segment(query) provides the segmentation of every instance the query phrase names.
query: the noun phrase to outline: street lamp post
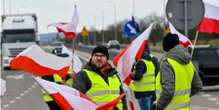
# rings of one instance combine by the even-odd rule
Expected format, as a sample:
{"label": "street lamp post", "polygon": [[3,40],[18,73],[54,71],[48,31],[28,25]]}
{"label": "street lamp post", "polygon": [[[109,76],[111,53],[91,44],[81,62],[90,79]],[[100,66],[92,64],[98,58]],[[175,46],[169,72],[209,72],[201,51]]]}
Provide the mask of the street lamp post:
{"label": "street lamp post", "polygon": [[104,43],[104,10],[99,8],[96,9],[99,10],[102,14],[102,46]]}
{"label": "street lamp post", "polygon": [[112,5],[114,9],[114,18],[115,22],[114,26],[115,30],[115,40],[117,40],[117,17],[116,19],[117,15],[116,10],[116,6],[115,2],[111,1],[106,1],[106,3],[112,4]]}

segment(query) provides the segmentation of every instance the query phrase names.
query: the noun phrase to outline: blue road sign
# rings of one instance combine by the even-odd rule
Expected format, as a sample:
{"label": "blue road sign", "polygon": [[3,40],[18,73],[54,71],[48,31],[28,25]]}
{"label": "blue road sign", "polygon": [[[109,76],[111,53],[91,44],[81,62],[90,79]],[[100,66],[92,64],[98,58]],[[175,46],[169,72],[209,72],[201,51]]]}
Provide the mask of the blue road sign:
{"label": "blue road sign", "polygon": [[129,37],[136,37],[139,33],[140,32],[139,25],[136,21],[135,23],[134,17],[132,20],[127,22],[124,27],[124,31],[128,36]]}

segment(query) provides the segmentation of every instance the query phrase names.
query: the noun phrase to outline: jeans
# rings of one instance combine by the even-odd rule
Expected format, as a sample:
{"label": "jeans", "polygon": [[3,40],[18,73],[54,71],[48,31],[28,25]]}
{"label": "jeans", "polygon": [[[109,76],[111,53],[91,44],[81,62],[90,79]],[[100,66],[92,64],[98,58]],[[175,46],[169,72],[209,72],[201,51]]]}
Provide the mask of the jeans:
{"label": "jeans", "polygon": [[153,110],[153,105],[152,107],[153,100],[153,96],[148,96],[144,97],[137,99],[140,106],[141,110]]}

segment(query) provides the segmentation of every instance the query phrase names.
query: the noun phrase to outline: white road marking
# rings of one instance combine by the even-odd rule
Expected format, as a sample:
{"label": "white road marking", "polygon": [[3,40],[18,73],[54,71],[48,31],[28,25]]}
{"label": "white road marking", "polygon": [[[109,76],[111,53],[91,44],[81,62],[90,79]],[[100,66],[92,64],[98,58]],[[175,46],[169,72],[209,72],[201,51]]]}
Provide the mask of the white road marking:
{"label": "white road marking", "polygon": [[29,90],[28,89],[24,91],[25,94],[29,92]]}
{"label": "white road marking", "polygon": [[22,97],[26,94],[23,93],[21,93],[20,96]]}
{"label": "white road marking", "polygon": [[10,104],[6,104],[2,107],[6,108],[10,106]]}
{"label": "white road marking", "polygon": [[198,106],[191,106],[191,110],[219,110],[217,109],[211,108]]}
{"label": "white road marking", "polygon": [[14,100],[12,100],[8,103],[12,104],[16,101]]}
{"label": "white road marking", "polygon": [[24,74],[19,74],[21,75],[14,75],[6,76],[7,79],[11,79],[9,78],[16,79],[23,79],[24,78]]}
{"label": "white road marking", "polygon": [[204,94],[201,96],[206,97],[211,97],[211,95],[209,94]]}
{"label": "white road marking", "polygon": [[22,97],[18,96],[17,95],[16,100],[18,100]]}
{"label": "white road marking", "polygon": [[216,102],[217,105],[219,105],[219,102]]}
{"label": "white road marking", "polygon": [[213,101],[218,101],[218,99],[216,98],[208,98],[208,100]]}
{"label": "white road marking", "polygon": [[16,102],[16,101],[20,99],[24,96],[26,95],[24,94],[26,94],[32,89],[36,86],[37,83],[35,82],[32,86],[25,90],[25,91],[15,98],[15,100],[13,100],[9,101],[9,104],[6,104],[2,107],[6,108],[10,106],[10,104],[12,104]]}

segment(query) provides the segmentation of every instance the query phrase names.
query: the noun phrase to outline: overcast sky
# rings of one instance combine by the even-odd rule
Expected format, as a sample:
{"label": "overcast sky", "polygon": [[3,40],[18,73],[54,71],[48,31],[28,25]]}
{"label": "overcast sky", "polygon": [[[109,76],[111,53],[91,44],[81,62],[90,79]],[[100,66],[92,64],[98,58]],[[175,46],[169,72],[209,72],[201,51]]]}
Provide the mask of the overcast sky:
{"label": "overcast sky", "polygon": [[[115,20],[114,13],[114,5],[112,4],[115,4],[117,16],[116,15],[117,21],[117,22],[122,20],[131,18],[131,17],[133,10],[133,0],[5,0],[5,12],[8,13],[36,13],[38,17],[39,27],[39,33],[45,33],[57,31],[53,27],[47,28],[46,27],[48,24],[56,22],[66,22],[70,21],[73,13],[74,5],[75,4],[77,4],[80,17],[79,25],[78,26],[77,31],[80,31],[83,25],[85,25],[89,28],[95,25],[95,18],[96,20],[97,29],[101,29],[102,27],[102,10],[104,13],[104,22],[105,28],[110,24],[114,24]],[[164,13],[164,9],[163,5],[165,0],[134,0],[135,3],[134,14],[137,18],[142,18],[154,12],[158,14],[159,15],[163,15]],[[212,3],[218,6],[219,6],[219,0],[206,0],[210,3]],[[2,7],[2,1],[4,0],[1,0],[1,13],[3,12]]]}

